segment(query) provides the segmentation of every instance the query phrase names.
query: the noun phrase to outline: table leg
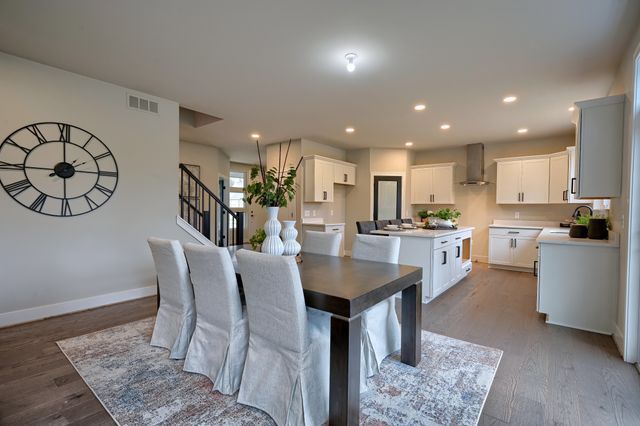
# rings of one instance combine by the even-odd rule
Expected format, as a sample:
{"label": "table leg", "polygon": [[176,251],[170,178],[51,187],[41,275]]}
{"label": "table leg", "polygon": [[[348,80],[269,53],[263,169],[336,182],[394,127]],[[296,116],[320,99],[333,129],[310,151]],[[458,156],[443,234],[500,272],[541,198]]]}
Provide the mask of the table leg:
{"label": "table leg", "polygon": [[361,316],[349,319],[341,317],[331,316],[330,380],[329,407],[330,414],[329,425],[358,425],[360,408],[360,368],[361,346]]}
{"label": "table leg", "polygon": [[401,328],[401,362],[415,367],[421,361],[421,337],[422,287],[422,283],[418,282],[402,291]]}

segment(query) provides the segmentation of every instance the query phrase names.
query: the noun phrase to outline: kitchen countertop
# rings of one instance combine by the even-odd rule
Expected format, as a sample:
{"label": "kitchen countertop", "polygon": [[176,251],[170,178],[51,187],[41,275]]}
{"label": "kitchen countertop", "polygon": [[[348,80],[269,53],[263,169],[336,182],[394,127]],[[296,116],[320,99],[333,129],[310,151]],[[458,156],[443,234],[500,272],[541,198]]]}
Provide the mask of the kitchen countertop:
{"label": "kitchen countertop", "polygon": [[389,235],[401,237],[411,237],[432,238],[436,238],[455,234],[466,231],[470,231],[476,228],[472,227],[465,227],[463,226],[456,229],[433,230],[421,229],[416,229],[397,231],[380,230],[376,230],[371,232],[372,234],[383,235]]}
{"label": "kitchen countertop", "polygon": [[335,222],[303,222],[302,225],[305,226],[311,225],[316,226],[330,226],[345,225],[345,223]]}
{"label": "kitchen countertop", "polygon": [[542,221],[512,220],[494,220],[493,224],[489,225],[489,228],[503,228],[526,229],[537,229],[541,230],[548,227],[557,227],[559,224],[559,222]]}
{"label": "kitchen countertop", "polygon": [[538,244],[559,244],[585,246],[600,247],[606,247],[615,248],[619,247],[619,235],[617,232],[609,231],[609,240],[599,240],[584,238],[572,238],[568,236],[569,228],[551,227],[544,227],[536,240]]}

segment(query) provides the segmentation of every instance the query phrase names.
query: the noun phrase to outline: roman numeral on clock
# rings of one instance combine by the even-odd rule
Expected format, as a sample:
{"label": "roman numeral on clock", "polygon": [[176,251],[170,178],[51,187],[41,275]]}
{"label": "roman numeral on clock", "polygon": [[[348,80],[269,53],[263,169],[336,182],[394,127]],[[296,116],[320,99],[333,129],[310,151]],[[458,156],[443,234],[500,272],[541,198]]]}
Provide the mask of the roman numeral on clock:
{"label": "roman numeral on clock", "polygon": [[111,154],[109,151],[107,151],[95,157],[94,156],[94,160],[99,160],[105,158],[112,155]]}
{"label": "roman numeral on clock", "polygon": [[23,180],[15,182],[5,186],[5,190],[12,196],[14,197],[18,195],[26,190],[32,186],[29,180],[27,179],[23,179]]}
{"label": "roman numeral on clock", "polygon": [[113,190],[110,189],[103,186],[99,184],[96,184],[94,188],[101,192],[108,197],[113,193]]}
{"label": "roman numeral on clock", "polygon": [[100,206],[92,199],[87,195],[84,196],[84,197],[87,202],[88,206],[91,211]]}
{"label": "roman numeral on clock", "polygon": [[25,153],[28,154],[31,152],[31,149],[26,148],[18,144],[12,140],[8,138],[6,139],[6,143],[20,149],[21,150]]}
{"label": "roman numeral on clock", "polygon": [[61,216],[72,216],[72,213],[69,202],[67,199],[63,199],[61,203]]}
{"label": "roman numeral on clock", "polygon": [[71,141],[70,140],[70,126],[65,124],[58,123],[58,128],[60,132],[60,141],[67,142]]}
{"label": "roman numeral on clock", "polygon": [[111,171],[99,171],[98,175],[100,176],[111,177],[117,177],[117,172]]}
{"label": "roman numeral on clock", "polygon": [[45,143],[48,142],[47,139],[36,125],[32,125],[27,127],[27,130],[33,134],[37,139],[39,144]]}
{"label": "roman numeral on clock", "polygon": [[43,208],[47,198],[47,195],[40,193],[40,194],[29,207],[32,210],[36,211],[41,212]]}
{"label": "roman numeral on clock", "polygon": [[16,163],[9,163],[4,161],[0,161],[0,170],[24,170],[24,164]]}

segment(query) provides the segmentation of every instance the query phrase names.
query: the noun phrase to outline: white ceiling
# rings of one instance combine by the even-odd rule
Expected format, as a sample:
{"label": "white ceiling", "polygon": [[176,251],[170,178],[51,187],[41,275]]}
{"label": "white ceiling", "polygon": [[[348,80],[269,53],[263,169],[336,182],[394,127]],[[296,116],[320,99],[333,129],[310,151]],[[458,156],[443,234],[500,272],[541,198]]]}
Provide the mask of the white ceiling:
{"label": "white ceiling", "polygon": [[[236,162],[254,160],[250,133],[258,131],[265,143],[299,137],[347,148],[366,147],[404,147],[404,141],[413,140],[415,149],[536,137],[571,132],[569,107],[574,101],[607,95],[624,47],[637,26],[640,9],[639,1],[611,0],[402,0],[227,1],[163,0],[1,0],[0,5],[0,50],[175,101],[224,120],[198,129],[181,127],[183,139],[222,147]],[[345,71],[344,53],[358,52],[357,69],[352,75]],[[505,94],[516,94],[520,99],[508,107],[500,101]],[[428,109],[420,114],[411,108],[419,101],[427,102]],[[515,136],[519,127],[530,128],[527,136]],[[446,133],[438,128],[444,121],[453,127]],[[348,125],[357,129],[351,136],[343,131]]]}

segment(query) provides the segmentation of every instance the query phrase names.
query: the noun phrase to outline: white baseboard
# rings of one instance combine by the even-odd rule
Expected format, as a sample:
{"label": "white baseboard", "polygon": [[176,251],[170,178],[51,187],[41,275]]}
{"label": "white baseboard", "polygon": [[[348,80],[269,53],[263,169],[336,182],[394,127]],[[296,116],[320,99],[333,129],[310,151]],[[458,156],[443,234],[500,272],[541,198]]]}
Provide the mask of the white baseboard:
{"label": "white baseboard", "polygon": [[480,255],[472,255],[472,260],[476,262],[484,263],[488,263],[488,256]]}
{"label": "white baseboard", "polygon": [[176,216],[176,222],[178,226],[184,230],[195,239],[202,244],[208,246],[216,246],[213,242],[207,238],[191,225],[186,221],[179,216]]}
{"label": "white baseboard", "polygon": [[614,331],[613,338],[616,345],[620,354],[624,357],[624,335],[617,324],[614,324]]}
{"label": "white baseboard", "polygon": [[0,313],[0,327],[4,327],[8,326],[42,319],[98,307],[151,296],[156,294],[156,286],[143,287],[85,298],[79,299],[53,304],[34,307],[10,312]]}

